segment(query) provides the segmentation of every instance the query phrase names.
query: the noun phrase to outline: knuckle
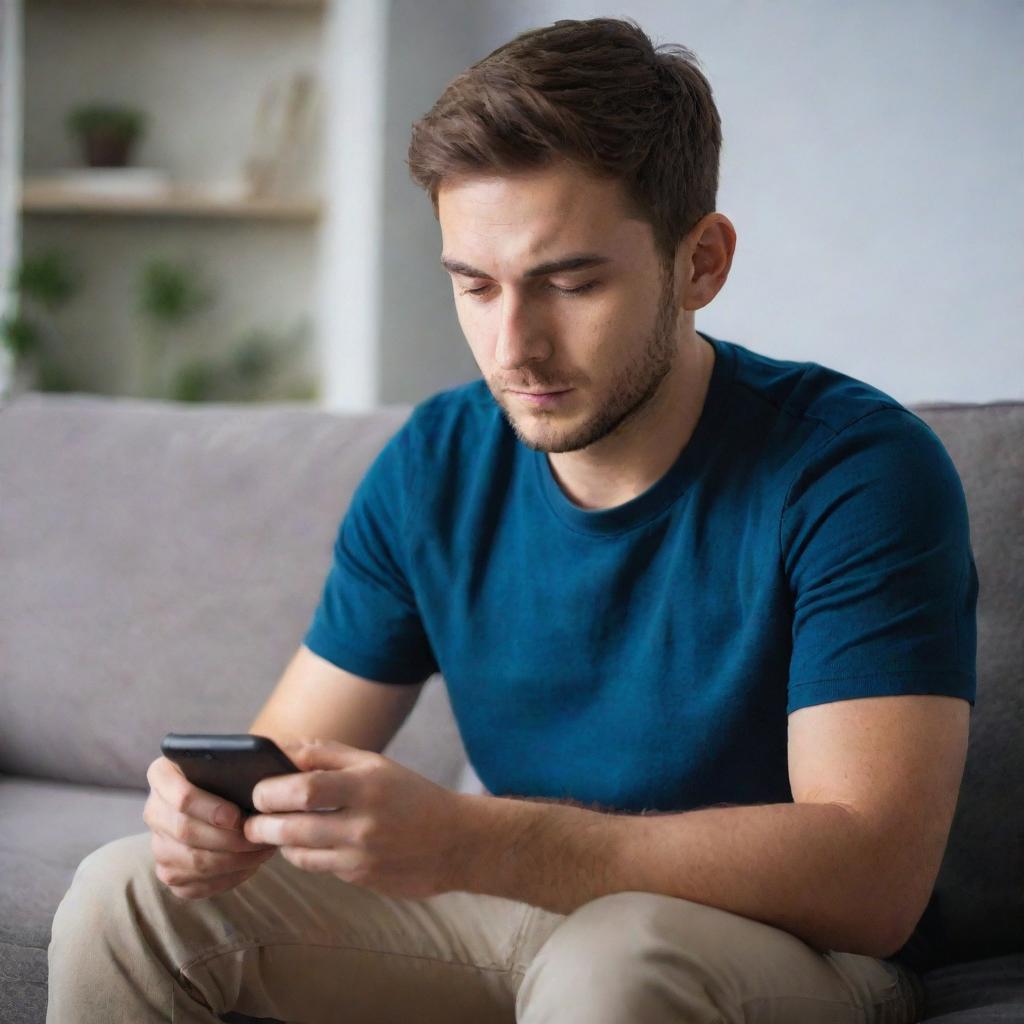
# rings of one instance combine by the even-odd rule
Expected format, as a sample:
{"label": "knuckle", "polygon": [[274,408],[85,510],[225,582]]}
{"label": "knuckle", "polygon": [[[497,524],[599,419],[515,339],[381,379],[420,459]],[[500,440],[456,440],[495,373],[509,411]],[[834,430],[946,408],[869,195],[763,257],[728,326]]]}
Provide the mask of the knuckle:
{"label": "knuckle", "polygon": [[366,848],[372,846],[376,838],[377,832],[374,820],[367,818],[353,826],[353,830],[352,835],[355,842],[359,847]]}
{"label": "knuckle", "polygon": [[172,865],[158,862],[155,873],[159,881],[165,885],[172,888],[183,883],[184,881],[180,874],[179,870]]}
{"label": "knuckle", "polygon": [[179,841],[187,845],[193,835],[193,828],[191,820],[186,814],[178,812],[174,816],[172,822],[172,836]]}
{"label": "knuckle", "polygon": [[325,794],[324,789],[324,783],[326,779],[326,774],[323,770],[317,769],[306,774],[302,780],[301,795],[302,809],[309,810],[317,808]]}
{"label": "knuckle", "polygon": [[210,874],[215,868],[215,864],[213,854],[206,850],[192,849],[190,858],[194,873],[201,876]]}

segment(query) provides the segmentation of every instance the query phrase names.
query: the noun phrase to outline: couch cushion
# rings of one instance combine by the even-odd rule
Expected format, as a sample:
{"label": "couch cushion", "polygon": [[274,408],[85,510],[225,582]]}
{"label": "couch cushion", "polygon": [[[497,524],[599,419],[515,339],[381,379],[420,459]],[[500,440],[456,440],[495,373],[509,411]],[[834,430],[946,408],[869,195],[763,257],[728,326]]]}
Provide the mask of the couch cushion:
{"label": "couch cushion", "polygon": [[977,675],[977,702],[972,712],[969,752],[955,818],[937,883],[939,932],[944,938],[931,957],[934,965],[1024,951],[1024,745],[1024,630],[1020,629],[1024,599],[1024,401],[980,405],[934,404],[914,408],[943,441],[961,476],[968,505],[972,542],[979,577]]}
{"label": "couch cushion", "polygon": [[[404,406],[349,416],[286,403],[264,406],[155,402],[129,398],[28,392],[0,408],[0,562],[5,572],[0,601],[0,771],[85,783],[146,788],[145,773],[167,731],[245,732],[302,639],[321,592],[340,518],[369,463],[409,413]],[[444,785],[457,786],[466,761],[457,731],[449,720],[440,743],[431,729],[411,730],[399,747],[420,771]],[[425,713],[426,690],[407,725],[426,714],[435,725],[450,714],[442,681],[436,676]]]}
{"label": "couch cushion", "polygon": [[66,784],[37,779],[0,777],[0,993],[0,1019],[7,1024],[41,1024],[45,1017],[47,974],[47,954],[52,918],[81,860],[94,849],[117,837],[147,831],[141,816],[146,796],[135,791]]}
{"label": "couch cushion", "polygon": [[1024,1019],[1024,955],[1011,955],[1002,957],[951,965],[928,973],[924,978],[926,994],[926,1010],[923,1020],[929,1024],[1017,1024]]}

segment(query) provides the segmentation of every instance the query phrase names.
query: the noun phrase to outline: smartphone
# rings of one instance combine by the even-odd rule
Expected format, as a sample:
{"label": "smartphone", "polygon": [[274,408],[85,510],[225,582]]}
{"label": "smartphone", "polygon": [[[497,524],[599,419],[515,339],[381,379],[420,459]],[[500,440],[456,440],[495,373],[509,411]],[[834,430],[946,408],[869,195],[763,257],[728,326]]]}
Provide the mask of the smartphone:
{"label": "smartphone", "polygon": [[187,779],[195,786],[230,801],[241,809],[244,817],[259,813],[252,803],[252,793],[256,783],[269,776],[294,773],[301,771],[271,739],[253,734],[184,734],[168,733],[161,742],[161,753],[179,766]]}

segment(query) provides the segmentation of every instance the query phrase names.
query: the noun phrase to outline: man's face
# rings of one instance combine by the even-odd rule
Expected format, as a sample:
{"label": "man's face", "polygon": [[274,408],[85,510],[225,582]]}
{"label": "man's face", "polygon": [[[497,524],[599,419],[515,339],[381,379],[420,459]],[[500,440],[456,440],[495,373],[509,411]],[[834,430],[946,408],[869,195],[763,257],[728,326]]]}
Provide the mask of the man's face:
{"label": "man's face", "polygon": [[[451,274],[458,319],[486,383],[519,439],[533,449],[556,453],[582,449],[611,434],[648,403],[671,368],[677,352],[676,308],[671,269],[667,274],[659,261],[650,224],[630,218],[619,183],[595,179],[569,164],[560,163],[544,169],[502,177],[462,177],[446,183],[438,194],[438,211],[443,241],[442,261]],[[522,392],[560,392],[542,398]],[[578,264],[559,267],[572,257]]]}

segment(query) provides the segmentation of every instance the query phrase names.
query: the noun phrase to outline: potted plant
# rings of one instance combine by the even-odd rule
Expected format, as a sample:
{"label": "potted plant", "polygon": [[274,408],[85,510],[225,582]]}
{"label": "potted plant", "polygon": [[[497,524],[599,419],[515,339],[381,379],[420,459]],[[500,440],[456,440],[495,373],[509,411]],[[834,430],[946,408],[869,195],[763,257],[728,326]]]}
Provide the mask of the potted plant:
{"label": "potted plant", "polygon": [[142,136],[146,122],[145,113],[132,108],[101,103],[90,103],[73,109],[67,116],[67,128],[78,138],[86,165],[90,167],[124,167],[128,165],[132,148],[137,140]]}

